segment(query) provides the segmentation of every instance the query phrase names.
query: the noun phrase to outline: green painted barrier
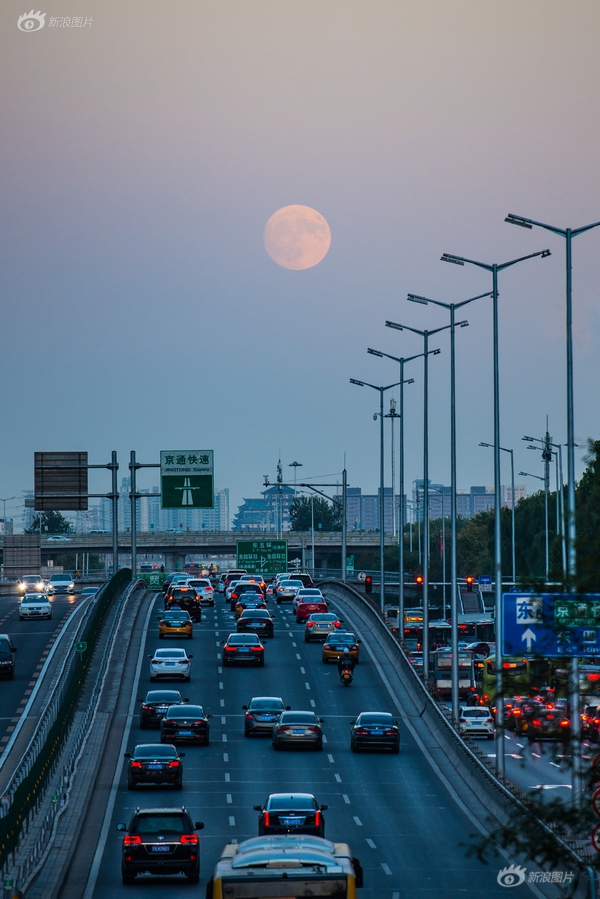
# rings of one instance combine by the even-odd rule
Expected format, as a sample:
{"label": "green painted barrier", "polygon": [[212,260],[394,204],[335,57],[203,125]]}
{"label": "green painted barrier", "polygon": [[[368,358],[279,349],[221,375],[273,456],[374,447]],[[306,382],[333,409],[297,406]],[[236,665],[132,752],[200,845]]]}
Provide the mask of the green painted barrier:
{"label": "green painted barrier", "polygon": [[155,571],[150,572],[145,572],[138,575],[138,578],[146,583],[148,589],[158,591],[162,590],[163,585],[167,575],[165,572]]}

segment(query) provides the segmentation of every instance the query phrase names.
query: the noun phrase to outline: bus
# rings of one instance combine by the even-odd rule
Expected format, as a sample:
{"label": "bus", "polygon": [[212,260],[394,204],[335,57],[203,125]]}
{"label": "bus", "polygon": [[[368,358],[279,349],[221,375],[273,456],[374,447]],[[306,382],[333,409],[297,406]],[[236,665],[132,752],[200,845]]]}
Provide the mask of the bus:
{"label": "bus", "polygon": [[258,837],[226,845],[206,887],[206,899],[298,899],[309,896],[333,899],[356,899],[356,890],[363,885],[362,867],[357,859],[352,857],[350,847],[344,843],[334,843],[322,838],[299,834]]}
{"label": "bus", "polygon": [[[527,696],[537,693],[550,682],[550,670],[548,660],[543,658],[530,659],[517,657],[505,657],[502,664],[503,668],[503,692],[505,697],[519,695]],[[486,703],[493,703],[496,697],[496,671],[495,658],[491,656],[485,660],[482,676],[482,695]]]}
{"label": "bus", "polygon": [[[452,682],[451,678],[452,660],[452,651],[443,649],[430,653],[430,670],[434,689],[442,699],[450,698],[452,694]],[[459,697],[465,699],[475,690],[474,654],[467,651],[458,651],[458,675]]]}
{"label": "bus", "polygon": [[[494,643],[494,623],[492,619],[483,618],[470,621],[461,620],[458,624],[458,640],[465,643],[482,642]],[[451,646],[451,624],[444,620],[429,622],[429,648]],[[413,614],[410,620],[405,620],[404,635],[404,640],[409,651],[422,650],[422,615],[419,622]]]}

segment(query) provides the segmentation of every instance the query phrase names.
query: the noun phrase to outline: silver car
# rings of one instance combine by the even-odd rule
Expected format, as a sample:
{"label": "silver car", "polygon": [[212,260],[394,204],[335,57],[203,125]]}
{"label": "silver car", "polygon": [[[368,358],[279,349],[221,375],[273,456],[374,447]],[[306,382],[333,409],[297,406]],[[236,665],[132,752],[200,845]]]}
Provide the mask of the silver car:
{"label": "silver car", "polygon": [[249,737],[256,734],[263,734],[272,735],[273,729],[284,711],[290,710],[290,706],[285,706],[282,697],[261,696],[252,698],[249,704],[241,707],[245,711],[244,736]]}
{"label": "silver car", "polygon": [[46,619],[52,619],[52,607],[48,596],[44,594],[32,593],[26,593],[23,597],[20,603],[19,610],[19,620],[35,618]]}
{"label": "silver car", "polygon": [[188,682],[190,681],[191,666],[192,653],[188,655],[185,649],[172,648],[156,649],[153,656],[147,656],[150,660],[150,680],[155,681],[159,679],[182,679]]}
{"label": "silver car", "polygon": [[306,643],[320,640],[325,640],[329,634],[341,628],[343,622],[333,613],[312,613],[306,621],[305,628],[304,639]]}
{"label": "silver car", "polygon": [[281,715],[279,720],[273,729],[272,743],[273,749],[278,750],[285,746],[305,746],[318,750],[322,750],[323,744],[322,719],[318,718],[313,711],[284,711]]}
{"label": "silver car", "polygon": [[459,731],[461,735],[478,736],[483,736],[493,740],[494,736],[494,722],[490,709],[483,707],[468,707],[464,706],[460,708],[459,719]]}

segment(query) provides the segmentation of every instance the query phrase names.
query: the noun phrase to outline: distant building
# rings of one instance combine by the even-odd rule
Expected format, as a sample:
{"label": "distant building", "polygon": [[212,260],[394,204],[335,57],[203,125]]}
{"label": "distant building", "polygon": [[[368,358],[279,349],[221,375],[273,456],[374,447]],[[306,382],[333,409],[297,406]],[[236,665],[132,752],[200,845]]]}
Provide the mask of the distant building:
{"label": "distant building", "polygon": [[293,487],[273,485],[262,491],[260,498],[245,498],[234,518],[232,528],[237,531],[248,530],[260,530],[276,532],[280,529],[284,531],[290,531],[290,518],[289,511],[295,495]]}

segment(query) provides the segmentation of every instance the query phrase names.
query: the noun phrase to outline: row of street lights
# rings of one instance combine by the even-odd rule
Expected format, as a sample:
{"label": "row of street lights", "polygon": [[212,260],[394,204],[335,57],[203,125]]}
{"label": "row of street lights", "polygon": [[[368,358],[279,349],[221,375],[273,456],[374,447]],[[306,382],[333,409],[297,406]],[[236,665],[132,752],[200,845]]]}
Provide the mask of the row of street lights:
{"label": "row of street lights", "polygon": [[[428,607],[429,486],[428,479],[428,376],[429,336],[450,328],[451,336],[451,557],[452,679],[452,712],[454,721],[458,722],[458,654],[456,540],[456,468],[455,371],[455,328],[469,323],[455,321],[455,310],[482,297],[492,297],[493,353],[493,393],[494,439],[492,444],[480,444],[494,449],[494,561],[497,718],[496,723],[496,765],[500,774],[504,774],[504,736],[502,632],[501,457],[502,450],[511,454],[512,505],[512,558],[513,582],[516,576],[514,522],[514,470],[513,451],[501,446],[500,413],[498,274],[508,268],[537,257],[546,258],[551,255],[549,248],[500,263],[488,263],[448,253],[442,254],[441,261],[461,266],[473,265],[490,273],[492,277],[492,290],[456,304],[447,303],[411,294],[406,298],[412,302],[438,305],[450,311],[450,324],[433,330],[422,330],[388,321],[385,326],[401,330],[409,330],[423,337],[424,353],[408,358],[398,358],[369,348],[371,354],[394,359],[400,363],[400,384],[404,383],[403,372],[404,363],[421,355],[424,361],[423,507],[424,511],[423,600],[423,656],[425,677],[429,672]],[[571,250],[573,237],[599,226],[598,222],[576,229],[562,229],[510,213],[504,221],[530,229],[536,225],[566,239],[567,476],[566,553],[565,575],[573,589],[576,568],[575,545],[575,471],[574,444]],[[401,390],[400,415],[401,438],[400,449],[399,603],[401,627],[404,620],[404,578],[403,555],[404,509],[403,395]],[[351,379],[352,383],[380,390],[381,435],[380,440],[380,591],[382,607],[384,599],[383,533],[384,529],[383,502],[384,498],[383,451],[383,392],[397,385],[380,387]],[[573,659],[571,667],[572,686],[578,684],[577,659]],[[574,799],[580,790],[578,771],[574,770]],[[578,708],[573,708],[571,717],[577,730],[579,722]],[[548,484],[547,469],[544,481]]]}

